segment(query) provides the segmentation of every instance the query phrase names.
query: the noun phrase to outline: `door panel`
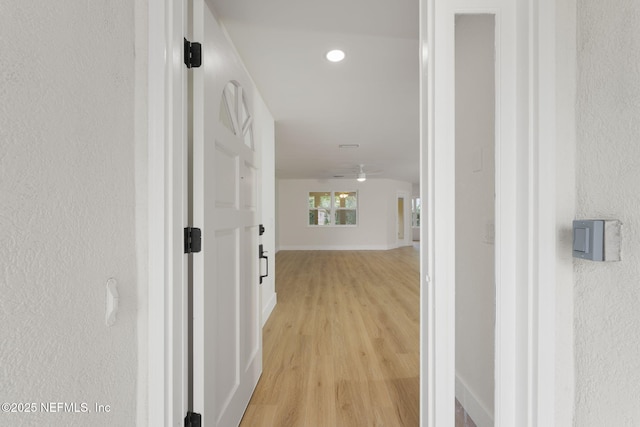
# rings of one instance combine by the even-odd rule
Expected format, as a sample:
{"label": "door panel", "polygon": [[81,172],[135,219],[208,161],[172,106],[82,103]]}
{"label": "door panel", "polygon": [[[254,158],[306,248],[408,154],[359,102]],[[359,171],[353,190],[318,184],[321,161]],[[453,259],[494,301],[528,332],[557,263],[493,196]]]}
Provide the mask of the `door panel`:
{"label": "door panel", "polygon": [[193,220],[202,230],[202,251],[193,261],[194,290],[194,392],[193,410],[202,414],[203,426],[233,426],[239,424],[261,373],[262,365],[262,339],[260,323],[258,262],[258,178],[260,174],[256,144],[253,140],[251,110],[252,83],[206,4],[201,0],[193,0],[194,39],[202,42],[202,67],[193,70]]}
{"label": "door panel", "polygon": [[258,176],[256,167],[251,163],[245,161],[244,166],[244,172],[242,178],[242,194],[243,198],[244,208],[250,210],[255,211],[257,207],[257,178]]}
{"label": "door panel", "polygon": [[215,347],[216,363],[227,368],[219,371],[216,390],[217,396],[215,403],[215,413],[223,414],[238,386],[239,381],[238,356],[238,331],[228,327],[239,317],[237,291],[239,287],[238,266],[239,262],[237,258],[238,250],[238,235],[237,230],[222,230],[215,233],[215,250],[217,258],[215,263],[217,267],[215,283],[220,284],[216,304],[216,318],[217,329],[215,333]]}
{"label": "door panel", "polygon": [[[259,318],[253,314],[259,312],[259,297],[258,293],[242,288],[240,297],[242,310],[240,320],[242,325],[242,329],[247,331],[242,337],[242,348],[241,353],[243,357],[241,365],[245,371],[249,369],[261,347]],[[245,227],[243,234],[244,247],[248,249],[244,255],[247,258],[244,264],[248,267],[240,273],[247,276],[246,281],[258,277],[257,265],[255,262],[258,258],[258,226]]]}
{"label": "door panel", "polygon": [[238,156],[221,147],[220,145],[216,144],[216,152],[214,156],[215,160],[214,176],[215,189],[216,207],[221,208],[235,208],[238,204],[236,187],[237,187],[236,179],[238,175]]}

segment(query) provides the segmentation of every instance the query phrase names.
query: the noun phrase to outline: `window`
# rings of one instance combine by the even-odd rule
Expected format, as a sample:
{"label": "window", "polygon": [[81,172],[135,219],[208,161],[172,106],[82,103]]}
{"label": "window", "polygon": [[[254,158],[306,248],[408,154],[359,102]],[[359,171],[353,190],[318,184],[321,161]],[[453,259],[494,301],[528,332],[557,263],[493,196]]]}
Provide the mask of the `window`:
{"label": "window", "polygon": [[223,91],[220,103],[220,122],[231,131],[235,135],[243,138],[245,144],[252,149],[254,149],[252,123],[252,117],[249,112],[242,87],[237,83],[232,81],[227,83]]}
{"label": "window", "polygon": [[415,227],[420,227],[420,221],[421,203],[421,199],[419,198],[413,198],[412,201],[412,227],[417,228]]}
{"label": "window", "polygon": [[357,192],[353,191],[342,191],[330,192],[308,192],[308,198],[309,226],[357,226]]}
{"label": "window", "polygon": [[357,225],[357,196],[356,192],[335,192],[334,195],[335,218],[334,225]]}
{"label": "window", "polygon": [[309,225],[330,225],[331,198],[331,192],[309,192]]}

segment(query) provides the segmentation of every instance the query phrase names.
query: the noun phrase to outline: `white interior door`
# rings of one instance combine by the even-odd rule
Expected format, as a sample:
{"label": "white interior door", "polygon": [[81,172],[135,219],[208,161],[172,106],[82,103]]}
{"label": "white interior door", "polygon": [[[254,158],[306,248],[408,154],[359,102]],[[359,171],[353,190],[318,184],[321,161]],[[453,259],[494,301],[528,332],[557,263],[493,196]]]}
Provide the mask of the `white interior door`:
{"label": "white interior door", "polygon": [[207,5],[201,0],[193,0],[193,39],[202,42],[202,67],[193,70],[193,210],[194,226],[202,228],[202,252],[194,256],[193,383],[193,410],[201,414],[204,426],[237,426],[240,421],[259,378],[262,367],[262,340],[260,324],[258,254],[258,194],[259,164],[253,139],[252,122],[249,100],[251,83]]}

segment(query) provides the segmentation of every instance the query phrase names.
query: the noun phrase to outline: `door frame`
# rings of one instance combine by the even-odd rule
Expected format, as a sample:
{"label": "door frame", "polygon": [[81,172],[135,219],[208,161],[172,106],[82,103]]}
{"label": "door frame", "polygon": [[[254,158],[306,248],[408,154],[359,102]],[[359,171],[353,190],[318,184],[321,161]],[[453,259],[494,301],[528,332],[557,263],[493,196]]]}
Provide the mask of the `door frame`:
{"label": "door frame", "polygon": [[[411,221],[409,216],[409,222],[407,216],[408,216],[407,201],[409,201],[409,207],[411,200],[409,193],[405,191],[397,191],[396,196],[396,247],[400,247],[407,246],[407,242],[411,242],[411,238],[410,233],[412,231],[411,226]],[[398,230],[399,221],[398,208],[397,210],[398,199],[403,198],[403,210],[402,214],[403,216],[402,220],[403,222],[403,239],[399,239],[397,234]]]}
{"label": "door frame", "polygon": [[[557,391],[555,380],[556,195],[556,121],[556,46],[555,29],[556,5],[554,0],[516,0],[511,24],[518,28],[518,74],[523,80],[509,81],[513,76],[499,76],[516,88],[520,97],[513,119],[520,122],[517,135],[523,149],[507,151],[505,160],[517,163],[498,179],[504,185],[508,176],[519,179],[517,188],[509,188],[514,197],[509,201],[512,217],[508,218],[496,211],[496,242],[515,237],[504,232],[508,220],[523,239],[510,243],[516,252],[500,251],[496,273],[501,274],[507,260],[515,261],[509,274],[513,282],[523,284],[520,293],[506,286],[499,289],[496,338],[496,427],[517,426],[553,426]],[[180,425],[187,409],[186,379],[186,272],[183,251],[183,229],[186,225],[186,139],[185,70],[182,57],[186,3],[177,0],[148,3],[148,188],[147,192],[148,260],[147,317],[142,314],[139,324],[146,326],[146,337],[140,338],[140,357],[147,357],[147,417],[149,425],[165,426]],[[436,427],[453,426],[454,402],[454,365],[455,298],[451,284],[455,279],[455,249],[450,237],[451,199],[443,193],[453,189],[450,172],[445,171],[453,152],[446,145],[447,138],[436,139],[436,91],[434,76],[441,58],[452,53],[451,40],[436,25],[447,13],[446,0],[420,0],[421,199],[426,201],[427,215],[421,228],[421,385],[421,426]],[[471,10],[463,1],[448,6],[469,12],[492,9],[478,7],[478,1]],[[507,320],[520,320],[517,328]],[[521,313],[515,306],[526,308]]]}
{"label": "door frame", "polygon": [[186,68],[183,62],[183,38],[186,33],[186,2],[174,0],[148,2],[148,60],[147,89],[148,137],[147,168],[148,278],[146,319],[144,319],[144,308],[140,308],[139,327],[146,326],[146,337],[142,336],[139,343],[140,357],[147,360],[147,372],[139,376],[146,379],[146,393],[147,405],[146,418],[148,425],[169,427],[183,424],[188,404],[188,373],[187,272],[183,230],[187,225],[187,142]]}
{"label": "door frame", "polygon": [[496,15],[496,279],[495,426],[555,426],[556,374],[555,312],[556,262],[556,82],[555,0],[420,0],[421,80],[420,84],[421,126],[421,199],[426,201],[427,218],[421,231],[421,424],[430,427],[453,427],[455,386],[455,149],[454,58],[454,25],[456,13],[490,13]]}

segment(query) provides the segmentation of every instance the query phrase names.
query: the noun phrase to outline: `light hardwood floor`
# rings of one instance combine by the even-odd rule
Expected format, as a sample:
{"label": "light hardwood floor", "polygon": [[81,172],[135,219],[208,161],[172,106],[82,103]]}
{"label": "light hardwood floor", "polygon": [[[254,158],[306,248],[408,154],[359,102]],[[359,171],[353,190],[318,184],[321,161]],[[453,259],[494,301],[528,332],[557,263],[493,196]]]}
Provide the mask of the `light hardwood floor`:
{"label": "light hardwood floor", "polygon": [[243,427],[266,426],[353,427],[374,426],[419,426],[419,253],[414,247],[407,247],[388,251],[279,251],[276,258],[276,287],[278,303],[263,331],[263,373],[242,422]]}

